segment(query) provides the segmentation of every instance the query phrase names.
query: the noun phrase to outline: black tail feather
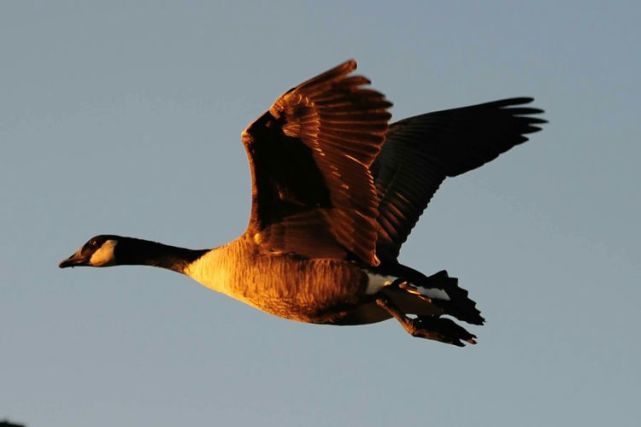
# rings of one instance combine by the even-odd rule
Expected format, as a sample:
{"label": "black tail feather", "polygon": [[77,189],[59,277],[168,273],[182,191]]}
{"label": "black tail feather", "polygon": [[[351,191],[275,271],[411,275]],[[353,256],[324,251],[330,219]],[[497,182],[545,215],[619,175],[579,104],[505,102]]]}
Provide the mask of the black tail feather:
{"label": "black tail feather", "polygon": [[481,315],[480,311],[476,307],[476,303],[468,297],[468,291],[458,286],[458,279],[454,277],[450,277],[445,270],[440,271],[428,277],[422,273],[409,267],[397,263],[393,268],[389,268],[393,274],[399,277],[399,280],[405,280],[415,285],[421,286],[430,289],[443,289],[451,299],[447,301],[434,298],[430,302],[444,310],[446,314],[471,324],[480,325],[484,324],[485,320]]}
{"label": "black tail feather", "polygon": [[450,301],[446,301],[435,299],[432,302],[436,305],[443,308],[447,314],[454,316],[458,319],[472,324],[479,325],[484,324],[485,320],[481,315],[480,311],[476,307],[476,303],[468,297],[468,291],[458,286],[458,279],[454,277],[449,277],[447,271],[443,270],[427,278],[427,280],[431,287],[437,287],[444,290],[450,298]]}

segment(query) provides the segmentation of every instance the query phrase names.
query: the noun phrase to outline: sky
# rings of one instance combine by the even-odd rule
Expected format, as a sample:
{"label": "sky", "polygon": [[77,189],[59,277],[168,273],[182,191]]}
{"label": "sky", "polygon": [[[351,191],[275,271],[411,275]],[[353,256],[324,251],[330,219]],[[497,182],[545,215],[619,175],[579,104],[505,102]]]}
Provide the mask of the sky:
{"label": "sky", "polygon": [[[31,427],[227,425],[250,426],[387,426],[391,425],[488,426],[636,426],[641,383],[641,345],[638,328],[641,293],[641,174],[640,81],[641,5],[635,1],[340,2],[64,1],[3,1],[0,7],[0,416]],[[530,140],[486,166],[444,183],[400,253],[402,262],[429,275],[446,268],[475,299],[488,323],[472,328],[480,343],[463,349],[411,337],[394,321],[358,327],[316,326],[275,318],[211,291],[175,273],[151,268],[57,269],[57,264],[95,234],[114,233],[194,248],[214,247],[243,233],[250,208],[250,176],[239,133],[285,90],[349,58],[357,58],[360,71],[394,103],[393,119],[513,96],[533,96],[550,123]]]}

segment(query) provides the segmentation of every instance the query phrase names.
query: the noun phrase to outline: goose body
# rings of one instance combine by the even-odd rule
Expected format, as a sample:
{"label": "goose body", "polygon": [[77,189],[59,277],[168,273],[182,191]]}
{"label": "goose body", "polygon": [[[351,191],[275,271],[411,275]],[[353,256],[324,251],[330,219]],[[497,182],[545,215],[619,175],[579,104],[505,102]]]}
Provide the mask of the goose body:
{"label": "goose body", "polygon": [[252,207],[248,229],[238,239],[213,249],[192,250],[129,237],[102,234],[93,238],[60,264],[60,268],[76,266],[150,265],[183,273],[207,287],[274,315],[303,322],[342,325],[372,323],[395,317],[411,335],[458,345],[476,342],[474,336],[445,315],[478,325],[484,320],[457,280],[443,271],[429,277],[396,261],[401,246],[443,180],[480,166],[527,139],[524,135],[538,130],[544,120],[533,116],[543,111],[523,106],[531,98],[515,98],[416,116],[388,125],[390,103],[378,92],[368,87],[368,79],[350,74],[357,66],[352,59],[289,90],[242,133],[252,176]]}
{"label": "goose body", "polygon": [[262,310],[281,317],[312,323],[324,323],[329,320],[328,315],[337,311],[336,308],[342,306],[356,306],[366,284],[366,275],[356,264],[344,260],[327,258],[307,259],[291,254],[272,254],[265,256],[249,236],[244,236],[227,245],[209,252],[186,268],[185,274],[212,290],[220,292]]}

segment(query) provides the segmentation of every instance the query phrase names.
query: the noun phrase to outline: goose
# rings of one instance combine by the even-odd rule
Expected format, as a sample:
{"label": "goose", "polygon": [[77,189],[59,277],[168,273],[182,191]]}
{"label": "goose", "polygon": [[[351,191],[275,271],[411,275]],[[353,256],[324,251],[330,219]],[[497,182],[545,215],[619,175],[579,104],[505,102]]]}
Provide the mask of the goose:
{"label": "goose", "polygon": [[476,343],[476,337],[453,319],[480,326],[485,321],[466,291],[444,270],[428,276],[397,261],[400,249],[439,186],[448,177],[454,177],[485,164],[515,146],[529,140],[525,135],[541,130],[543,110],[527,106],[534,98],[519,97],[418,115],[389,124],[391,103],[363,76],[352,73],[358,66],[355,60],[349,60],[285,92],[271,106],[242,132],[241,139],[248,157],[252,181],[252,209],[246,231],[235,240],[212,249],[193,250],[115,234],[94,236],[58,267],[144,265],[172,270],[187,276],[209,288],[268,313],[292,320],[317,324],[348,325],[368,324],[394,318],[410,335],[460,346]]}

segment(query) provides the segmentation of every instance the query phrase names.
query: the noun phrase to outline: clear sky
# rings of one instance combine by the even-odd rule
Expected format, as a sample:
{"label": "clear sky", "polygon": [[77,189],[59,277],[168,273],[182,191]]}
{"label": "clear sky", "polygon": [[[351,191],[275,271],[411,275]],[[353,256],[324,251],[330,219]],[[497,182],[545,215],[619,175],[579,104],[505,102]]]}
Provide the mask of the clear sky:
{"label": "clear sky", "polygon": [[[638,330],[641,294],[641,180],[640,75],[641,6],[638,1],[318,2],[2,1],[0,9],[0,416],[35,427],[227,425],[266,426],[637,426],[641,389],[641,342]],[[57,263],[96,233],[116,233],[196,248],[216,246],[244,232],[250,204],[248,165],[239,137],[241,130],[286,89],[352,56],[359,61],[359,70],[394,103],[394,118],[513,96],[534,96],[551,123],[531,141],[478,170],[444,183],[403,249],[401,261],[428,274],[445,269],[458,278],[482,310],[488,324],[473,330],[480,344],[463,349],[409,337],[394,321],[359,327],[314,326],[278,319],[212,292],[175,273],[148,268],[58,270]]]}

